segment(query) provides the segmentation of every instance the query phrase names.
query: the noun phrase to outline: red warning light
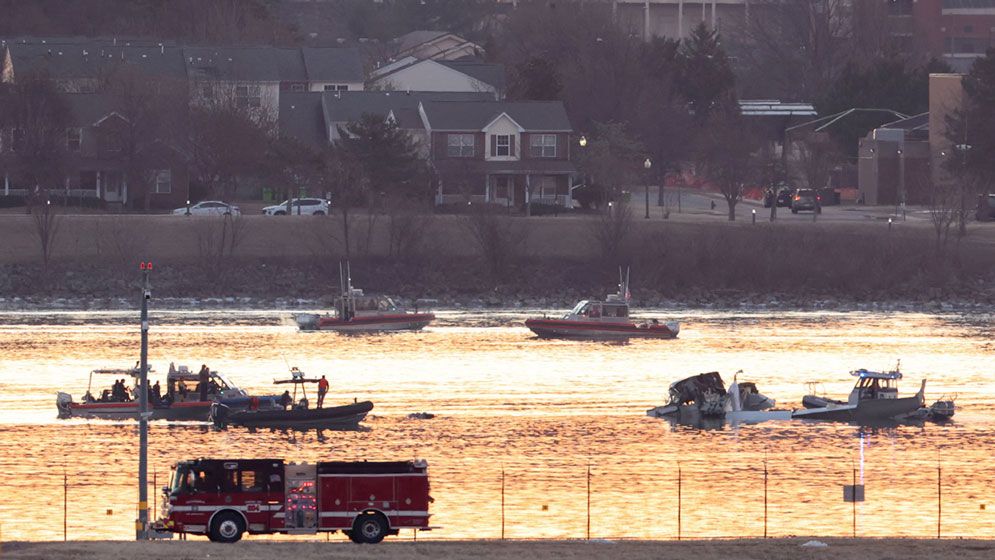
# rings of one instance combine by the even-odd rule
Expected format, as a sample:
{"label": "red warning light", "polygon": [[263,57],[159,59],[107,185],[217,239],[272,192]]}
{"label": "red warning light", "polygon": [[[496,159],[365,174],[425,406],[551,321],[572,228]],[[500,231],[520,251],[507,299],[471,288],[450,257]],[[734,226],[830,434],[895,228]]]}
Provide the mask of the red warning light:
{"label": "red warning light", "polygon": [[153,268],[153,263],[151,262],[144,262],[144,261],[140,263],[140,270],[146,270],[151,271]]}

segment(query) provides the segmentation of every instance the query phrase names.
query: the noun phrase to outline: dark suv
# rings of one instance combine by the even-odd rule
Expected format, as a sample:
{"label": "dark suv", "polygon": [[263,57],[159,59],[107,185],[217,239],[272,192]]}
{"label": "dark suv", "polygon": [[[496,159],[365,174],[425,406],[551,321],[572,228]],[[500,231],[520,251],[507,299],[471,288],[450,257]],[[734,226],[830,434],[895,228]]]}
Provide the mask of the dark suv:
{"label": "dark suv", "polygon": [[813,211],[817,213],[821,213],[821,197],[812,189],[797,189],[791,199],[791,211],[795,214],[802,210]]}
{"label": "dark suv", "polygon": [[979,195],[976,211],[976,219],[979,221],[995,221],[995,194],[988,194],[986,195]]}
{"label": "dark suv", "polygon": [[787,207],[791,206],[791,203],[793,191],[788,187],[783,187],[783,186],[776,189],[776,196],[775,193],[775,189],[771,188],[767,189],[764,194],[763,206],[766,208],[770,208],[774,203],[778,207]]}

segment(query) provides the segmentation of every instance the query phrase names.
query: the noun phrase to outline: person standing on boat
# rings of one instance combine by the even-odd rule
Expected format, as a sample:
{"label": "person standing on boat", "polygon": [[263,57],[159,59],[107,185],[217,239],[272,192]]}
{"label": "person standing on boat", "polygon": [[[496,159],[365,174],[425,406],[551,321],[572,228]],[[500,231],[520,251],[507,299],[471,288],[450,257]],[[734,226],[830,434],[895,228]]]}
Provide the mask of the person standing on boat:
{"label": "person standing on boat", "polygon": [[280,396],[279,401],[280,405],[284,407],[284,409],[294,401],[290,394],[288,389]]}
{"label": "person standing on boat", "polygon": [[156,405],[160,404],[162,398],[161,389],[158,379],[152,387],[151,398],[152,396],[152,402]]}
{"label": "person standing on boat", "polygon": [[210,371],[206,364],[203,363],[198,375],[198,388],[200,395],[200,401],[208,401],[208,395]]}
{"label": "person standing on boat", "polygon": [[322,408],[324,399],[329,387],[329,384],[325,376],[323,374],[318,382],[318,393],[317,408]]}

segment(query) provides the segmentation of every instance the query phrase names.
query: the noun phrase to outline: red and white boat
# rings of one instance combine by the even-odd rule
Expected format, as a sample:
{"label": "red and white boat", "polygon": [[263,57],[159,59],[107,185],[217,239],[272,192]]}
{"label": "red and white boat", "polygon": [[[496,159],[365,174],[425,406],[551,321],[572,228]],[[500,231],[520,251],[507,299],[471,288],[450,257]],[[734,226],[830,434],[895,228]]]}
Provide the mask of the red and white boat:
{"label": "red and white boat", "polygon": [[678,322],[662,322],[656,319],[634,322],[629,315],[629,296],[627,272],[624,278],[620,271],[619,293],[608,295],[605,301],[589,300],[582,300],[568,313],[559,318],[531,318],[526,320],[525,325],[541,338],[591,339],[600,340],[643,338],[673,339],[677,337],[680,329]]}
{"label": "red and white boat", "polygon": [[322,330],[349,333],[362,333],[392,331],[419,331],[436,319],[433,313],[418,310],[410,311],[399,307],[389,296],[364,294],[363,290],[351,287],[351,275],[347,264],[344,271],[340,268],[341,295],[335,299],[335,312],[328,314],[298,314],[294,316],[300,330]]}
{"label": "red and white boat", "polygon": [[[150,420],[183,421],[197,421],[204,422],[209,420],[212,406],[216,402],[226,403],[230,406],[237,406],[250,398],[245,391],[233,384],[228,378],[216,371],[210,371],[206,402],[202,401],[197,386],[198,376],[182,365],[176,370],[171,366],[167,379],[167,387],[164,396],[150,396],[149,405]],[[70,394],[63,392],[58,393],[56,402],[60,418],[94,418],[114,420],[137,420],[139,416],[139,404],[138,381],[141,371],[137,368],[127,369],[98,369],[91,371],[87,390],[80,402],[75,402]],[[117,393],[111,389],[97,389],[98,395],[92,395],[94,376],[101,378],[108,376],[118,380],[127,380],[131,387],[121,387]],[[263,397],[267,404],[271,398]]]}

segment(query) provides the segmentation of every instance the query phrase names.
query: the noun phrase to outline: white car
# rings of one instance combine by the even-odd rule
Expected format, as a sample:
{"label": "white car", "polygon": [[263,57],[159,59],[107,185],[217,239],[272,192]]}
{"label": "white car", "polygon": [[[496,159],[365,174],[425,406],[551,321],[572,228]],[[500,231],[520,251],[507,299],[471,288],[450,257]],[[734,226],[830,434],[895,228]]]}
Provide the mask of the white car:
{"label": "white car", "polygon": [[177,208],[172,211],[173,215],[230,215],[237,216],[241,213],[239,208],[222,201],[202,201],[188,207]]}
{"label": "white car", "polygon": [[300,198],[292,200],[292,206],[285,201],[277,205],[269,206],[262,209],[263,215],[287,215],[290,207],[289,215],[327,215],[330,211],[330,204],[328,200],[317,198]]}

